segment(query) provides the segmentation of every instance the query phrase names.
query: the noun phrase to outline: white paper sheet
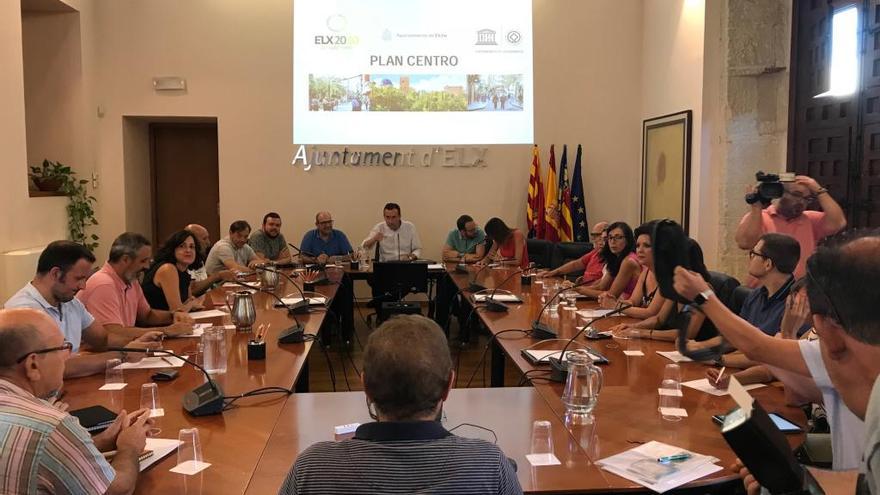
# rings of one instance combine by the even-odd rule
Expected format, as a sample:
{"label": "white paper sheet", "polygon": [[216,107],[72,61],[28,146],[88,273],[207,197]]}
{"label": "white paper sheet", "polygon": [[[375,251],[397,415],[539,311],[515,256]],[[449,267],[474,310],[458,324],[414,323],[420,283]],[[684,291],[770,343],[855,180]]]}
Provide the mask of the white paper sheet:
{"label": "white paper sheet", "polygon": [[644,355],[643,351],[639,350],[625,350],[623,351],[624,355],[634,357],[640,356],[644,356]]}
{"label": "white paper sheet", "polygon": [[172,356],[166,356],[160,357],[154,356],[152,357],[148,357],[136,363],[123,363],[116,367],[118,369],[144,369],[167,368],[175,368],[182,367],[185,361]]}
{"label": "white paper sheet", "polygon": [[176,439],[148,438],[147,437],[146,442],[145,450],[149,450],[153,452],[153,455],[141,461],[140,460],[139,469],[142,472],[149,467],[177,449],[178,445],[182,442]]}
{"label": "white paper sheet", "polygon": [[592,319],[601,317],[605,315],[614,311],[613,309],[586,309],[577,311],[577,315],[584,319]]}
{"label": "white paper sheet", "polygon": [[542,466],[557,465],[561,465],[560,461],[554,454],[550,453],[546,453],[544,454],[527,454],[525,457],[529,462],[531,466]]}
{"label": "white paper sheet", "polygon": [[677,389],[669,388],[658,388],[658,395],[663,396],[682,397],[683,395],[682,391]]}
{"label": "white paper sheet", "polygon": [[432,264],[428,264],[428,270],[444,270],[445,268],[444,264],[438,263],[434,263]]}
{"label": "white paper sheet", "polygon": [[[325,305],[327,300],[324,296],[313,296],[311,297],[307,297],[310,306],[317,305]],[[298,295],[294,297],[288,297],[282,298],[283,302],[288,305],[292,305],[300,302],[304,299]]]}
{"label": "white paper sheet", "polygon": [[[722,396],[729,395],[729,390],[715,388],[712,384],[711,385],[706,377],[702,379],[693,380],[686,382],[682,382],[682,385],[714,396]],[[766,386],[763,384],[752,384],[742,387],[746,390],[750,390]]]}
{"label": "white paper sheet", "polygon": [[692,362],[693,360],[683,355],[677,351],[655,351],[660,355],[676,363],[683,362]]}
{"label": "white paper sheet", "polygon": [[[688,451],[674,446],[652,441],[645,444],[598,461],[596,462],[604,469],[648,488],[658,493],[662,493],[718,471],[723,467],[714,464],[718,459]],[[654,481],[645,479],[631,469],[636,462],[655,462],[660,457],[678,454],[686,451],[692,455],[691,459],[673,464],[677,471]]]}
{"label": "white paper sheet", "polygon": [[[519,302],[523,301],[517,296],[512,294],[503,294],[497,293],[492,296],[493,300],[501,302]],[[476,302],[484,302],[490,294],[475,294],[473,297]]]}
{"label": "white paper sheet", "polygon": [[111,391],[120,390],[124,389],[127,385],[127,383],[107,383],[105,384],[99,388],[99,390],[104,391]]}
{"label": "white paper sheet", "polygon": [[223,317],[228,315],[228,313],[219,310],[214,309],[210,310],[207,310],[189,313],[188,315],[195,320],[219,317]]}
{"label": "white paper sheet", "polygon": [[187,475],[194,475],[211,466],[210,463],[195,461],[187,461],[180,464],[169,470],[171,472]]}
{"label": "white paper sheet", "polygon": [[661,407],[660,410],[661,415],[665,416],[684,417],[688,417],[688,414],[686,410],[682,408],[668,407]]}

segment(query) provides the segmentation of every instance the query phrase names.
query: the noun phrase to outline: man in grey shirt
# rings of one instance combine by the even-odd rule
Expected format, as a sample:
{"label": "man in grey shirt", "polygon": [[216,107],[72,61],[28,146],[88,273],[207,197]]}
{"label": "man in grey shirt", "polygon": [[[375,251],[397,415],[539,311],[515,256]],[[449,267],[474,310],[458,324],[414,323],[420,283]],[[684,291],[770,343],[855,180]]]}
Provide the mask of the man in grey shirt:
{"label": "man in grey shirt", "polygon": [[210,251],[205,264],[206,272],[210,275],[225,270],[236,272],[248,271],[255,265],[267,261],[258,256],[247,242],[251,229],[249,224],[243,220],[239,220],[232,223],[229,230],[229,236],[217,241]]}
{"label": "man in grey shirt", "polygon": [[282,224],[279,214],[275,212],[268,212],[263,219],[262,228],[254,232],[248,239],[248,244],[259,257],[274,261],[290,261],[290,254],[286,240],[283,234],[280,232]]}
{"label": "man in grey shirt", "polygon": [[515,471],[515,466],[496,445],[483,440],[458,437],[447,431],[439,420],[443,405],[455,380],[449,348],[442,330],[432,321],[421,316],[410,315],[391,318],[372,334],[364,351],[362,378],[368,409],[376,422],[360,425],[353,439],[315,443],[297,458],[278,494],[310,494],[343,493],[348,495],[386,493],[479,494],[522,494]]}

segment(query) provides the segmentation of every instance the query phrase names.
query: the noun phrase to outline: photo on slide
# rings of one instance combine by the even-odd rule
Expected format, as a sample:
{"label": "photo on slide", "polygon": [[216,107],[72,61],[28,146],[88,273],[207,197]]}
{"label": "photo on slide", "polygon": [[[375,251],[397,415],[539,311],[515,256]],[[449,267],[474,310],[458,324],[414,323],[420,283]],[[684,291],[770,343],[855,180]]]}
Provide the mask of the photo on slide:
{"label": "photo on slide", "polygon": [[466,75],[442,74],[359,74],[347,76],[309,74],[309,112],[454,112],[477,111],[523,111],[523,76],[519,74],[470,74]]}

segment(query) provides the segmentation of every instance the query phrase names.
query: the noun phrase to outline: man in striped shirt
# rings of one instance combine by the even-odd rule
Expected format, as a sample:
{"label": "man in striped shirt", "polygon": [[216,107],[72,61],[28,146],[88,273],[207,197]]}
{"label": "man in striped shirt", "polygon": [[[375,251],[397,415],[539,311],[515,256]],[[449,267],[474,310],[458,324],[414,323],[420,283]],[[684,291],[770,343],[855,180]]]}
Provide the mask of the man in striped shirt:
{"label": "man in striped shirt", "polygon": [[[72,347],[63,337],[53,319],[41,311],[30,309],[0,309],[0,494],[33,494],[45,493],[64,494],[130,494],[134,490],[139,470],[138,458],[145,445],[145,437],[150,425],[145,409],[129,415],[122,411],[114,424],[93,439],[74,417],[50,405],[45,399],[54,397],[62,385],[65,363]],[[109,464],[100,451],[117,450]]]}
{"label": "man in striped shirt", "polygon": [[311,446],[298,457],[278,494],[344,494],[349,495],[382,493],[481,494],[522,494],[515,471],[515,466],[497,446],[483,440],[456,437],[441,425],[442,405],[447,398],[455,378],[446,338],[437,324],[421,316],[393,317],[371,335],[364,353],[362,377],[369,411],[375,422],[359,426],[354,438],[338,442],[321,442]]}

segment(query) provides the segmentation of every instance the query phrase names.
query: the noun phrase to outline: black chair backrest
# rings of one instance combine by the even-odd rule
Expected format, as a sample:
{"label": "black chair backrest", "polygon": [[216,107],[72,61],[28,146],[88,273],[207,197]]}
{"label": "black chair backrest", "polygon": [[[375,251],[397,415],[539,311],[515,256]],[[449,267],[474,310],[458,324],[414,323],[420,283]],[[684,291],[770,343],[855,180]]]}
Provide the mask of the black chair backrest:
{"label": "black chair backrest", "polygon": [[737,287],[734,291],[730,307],[728,306],[731,311],[737,314],[739,314],[746,299],[751,293],[753,289],[742,285]]}
{"label": "black chair backrest", "polygon": [[575,259],[579,259],[584,255],[593,250],[593,244],[589,242],[560,242],[555,244],[551,258],[550,268],[555,269]]}
{"label": "black chair backrest", "polygon": [[553,243],[549,241],[540,239],[526,239],[526,247],[529,257],[529,261],[535,263],[537,267],[541,267],[546,268],[551,266],[551,260],[553,248]]}
{"label": "black chair backrest", "polygon": [[723,304],[730,309],[734,303],[733,298],[735,289],[740,286],[740,282],[732,276],[719,272],[713,271],[709,271],[711,286],[716,295]]}

